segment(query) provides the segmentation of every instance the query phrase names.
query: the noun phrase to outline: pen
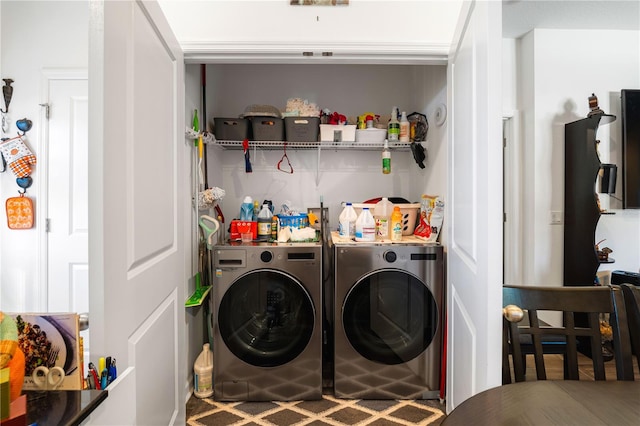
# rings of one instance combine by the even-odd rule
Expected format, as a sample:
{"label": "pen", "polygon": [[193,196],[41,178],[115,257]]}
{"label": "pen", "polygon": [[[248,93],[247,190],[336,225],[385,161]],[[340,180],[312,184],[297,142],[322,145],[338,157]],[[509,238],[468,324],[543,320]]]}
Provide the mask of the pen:
{"label": "pen", "polygon": [[109,375],[111,381],[115,380],[117,377],[116,361],[114,357],[111,361],[111,365],[110,366],[108,375]]}
{"label": "pen", "polygon": [[100,382],[99,377],[98,379],[97,371],[93,363],[89,363],[89,367],[93,380],[94,389],[100,390],[101,389]]}
{"label": "pen", "polygon": [[102,389],[106,389],[107,385],[108,387],[107,378],[107,372],[106,368],[102,371],[101,376],[101,380],[100,384]]}

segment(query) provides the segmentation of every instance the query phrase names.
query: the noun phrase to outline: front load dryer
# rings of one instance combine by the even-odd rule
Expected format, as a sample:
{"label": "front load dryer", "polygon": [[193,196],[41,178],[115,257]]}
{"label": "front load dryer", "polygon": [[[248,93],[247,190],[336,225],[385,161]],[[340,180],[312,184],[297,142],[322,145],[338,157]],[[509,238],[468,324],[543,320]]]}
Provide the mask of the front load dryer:
{"label": "front load dryer", "polygon": [[214,275],[213,302],[214,399],[221,401],[286,401],[320,399],[322,395],[322,301],[321,297],[322,243],[305,243],[285,245],[265,243],[214,246],[213,255]]}
{"label": "front load dryer", "polygon": [[334,328],[334,389],[336,397],[360,399],[435,399],[439,397],[443,327],[443,247],[436,244],[385,244],[339,243],[334,246],[335,273]]}

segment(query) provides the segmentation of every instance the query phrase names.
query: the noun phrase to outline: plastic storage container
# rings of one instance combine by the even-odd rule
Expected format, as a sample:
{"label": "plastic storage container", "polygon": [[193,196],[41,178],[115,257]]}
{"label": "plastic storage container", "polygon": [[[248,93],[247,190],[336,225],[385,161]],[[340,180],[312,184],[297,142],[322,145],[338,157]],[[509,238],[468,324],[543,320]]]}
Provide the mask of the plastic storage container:
{"label": "plastic storage container", "polygon": [[257,141],[284,141],[284,131],[283,120],[282,118],[270,117],[255,116],[251,118],[252,140]]}
{"label": "plastic storage container", "polygon": [[362,242],[371,242],[375,241],[375,221],[369,209],[365,207],[357,218],[355,226],[355,240]]}
{"label": "plastic storage container", "polygon": [[373,212],[373,216],[375,221],[375,239],[380,240],[391,239],[391,225],[390,227],[391,215],[395,206],[384,196],[376,205]]}
{"label": "plastic storage container", "polygon": [[384,142],[387,135],[387,129],[371,128],[367,128],[365,129],[357,129],[355,135],[355,141],[361,143],[366,143],[381,144]]}
{"label": "plastic storage container", "polygon": [[345,238],[351,238],[355,236],[355,223],[358,216],[352,204],[353,203],[346,203],[346,205],[341,213],[339,217],[339,233],[340,237]]}
{"label": "plastic storage container", "polygon": [[320,117],[284,117],[285,127],[285,133],[286,141],[293,142],[314,142],[318,141]]}
{"label": "plastic storage container", "polygon": [[320,141],[339,142],[351,142],[355,141],[356,129],[356,125],[340,125],[324,124],[320,124]]}
{"label": "plastic storage container", "polygon": [[249,123],[247,119],[241,118],[214,118],[214,133],[217,140],[243,140],[249,138]]}
{"label": "plastic storage container", "polygon": [[194,395],[199,398],[206,398],[213,395],[213,354],[208,343],[204,343],[202,352],[198,356],[194,364]]}

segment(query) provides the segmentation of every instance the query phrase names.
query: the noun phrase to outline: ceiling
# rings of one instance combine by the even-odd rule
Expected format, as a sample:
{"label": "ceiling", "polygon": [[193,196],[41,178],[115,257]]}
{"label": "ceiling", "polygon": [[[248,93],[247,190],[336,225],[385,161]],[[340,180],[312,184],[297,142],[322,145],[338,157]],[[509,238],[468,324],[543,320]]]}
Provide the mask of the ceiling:
{"label": "ceiling", "polygon": [[535,28],[550,29],[595,29],[640,30],[640,0],[592,0],[588,1],[580,0],[545,1],[541,0],[504,0],[503,5],[503,38],[518,38]]}

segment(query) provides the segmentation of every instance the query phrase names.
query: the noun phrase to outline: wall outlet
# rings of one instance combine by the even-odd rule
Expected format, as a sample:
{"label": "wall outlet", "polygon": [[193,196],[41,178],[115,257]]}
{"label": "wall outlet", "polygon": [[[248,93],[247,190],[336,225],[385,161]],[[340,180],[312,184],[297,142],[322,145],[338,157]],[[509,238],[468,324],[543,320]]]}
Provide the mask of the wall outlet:
{"label": "wall outlet", "polygon": [[562,212],[560,211],[550,211],[550,224],[555,225],[563,224],[562,223]]}

